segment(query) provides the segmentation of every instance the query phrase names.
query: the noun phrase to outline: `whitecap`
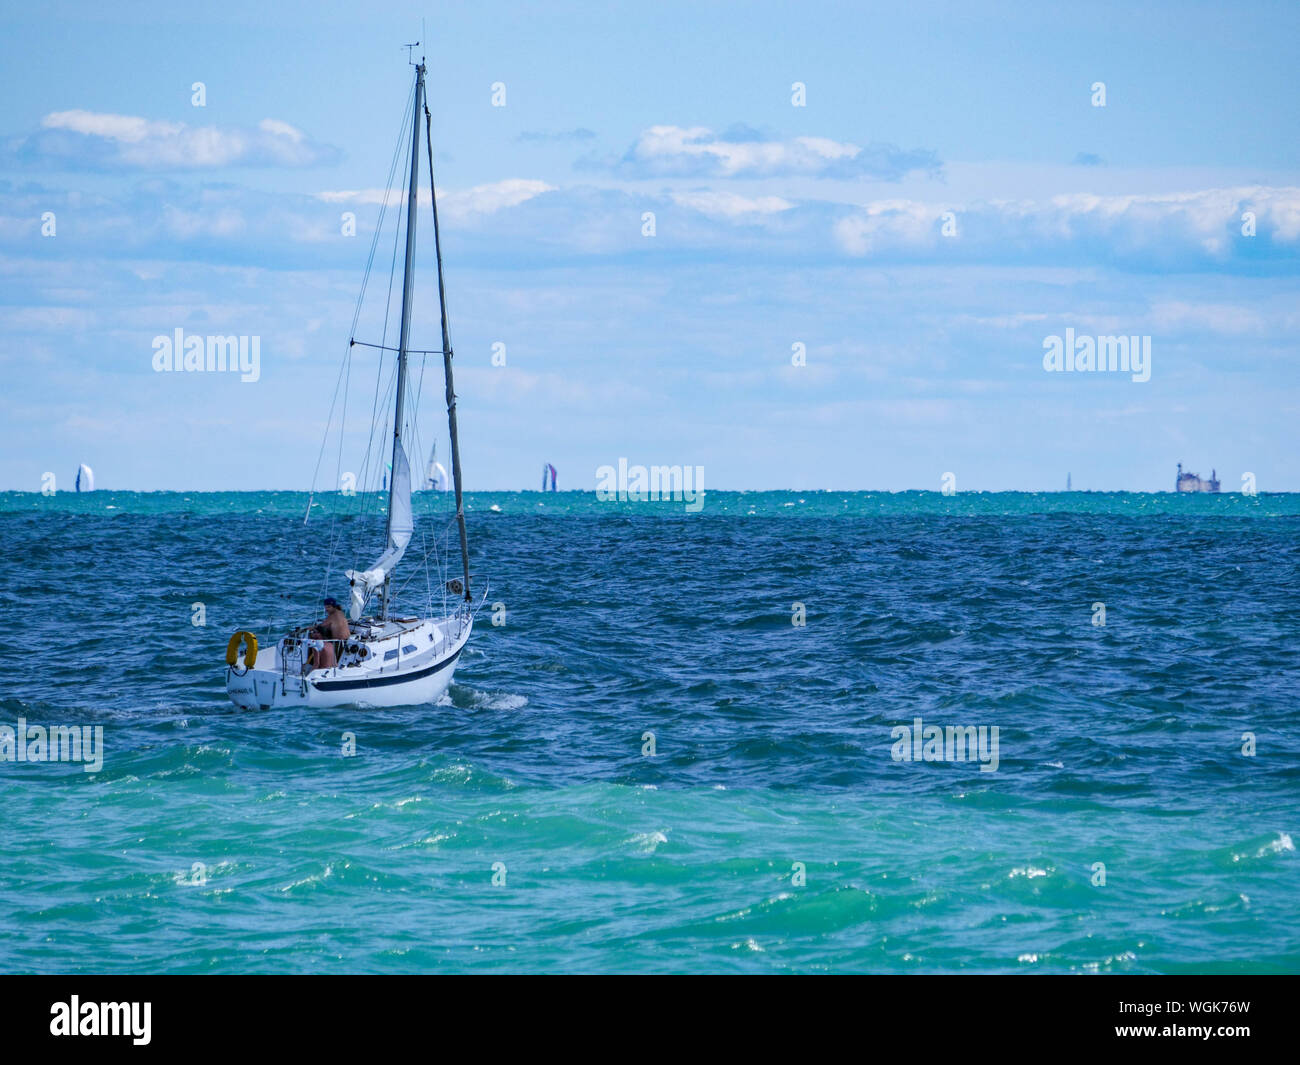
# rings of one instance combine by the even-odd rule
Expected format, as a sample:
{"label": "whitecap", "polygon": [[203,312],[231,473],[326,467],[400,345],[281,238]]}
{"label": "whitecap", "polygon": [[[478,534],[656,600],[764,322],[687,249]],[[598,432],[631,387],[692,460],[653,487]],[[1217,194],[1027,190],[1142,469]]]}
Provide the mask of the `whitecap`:
{"label": "whitecap", "polygon": [[1278,838],[1265,845],[1256,852],[1256,857],[1263,857],[1268,854],[1277,854],[1295,850],[1291,836],[1284,832],[1280,832]]}
{"label": "whitecap", "polygon": [[529,703],[527,697],[521,694],[500,692],[496,693],[473,691],[473,705],[478,708],[493,710],[520,710]]}
{"label": "whitecap", "polygon": [[658,831],[645,833],[637,833],[628,840],[629,844],[635,845],[640,852],[648,854],[654,853],[659,845],[668,841],[665,832]]}
{"label": "whitecap", "polygon": [[292,890],[297,887],[320,882],[333,875],[333,865],[330,863],[325,865],[323,871],[319,874],[314,874],[280,888],[280,892],[287,892]]}

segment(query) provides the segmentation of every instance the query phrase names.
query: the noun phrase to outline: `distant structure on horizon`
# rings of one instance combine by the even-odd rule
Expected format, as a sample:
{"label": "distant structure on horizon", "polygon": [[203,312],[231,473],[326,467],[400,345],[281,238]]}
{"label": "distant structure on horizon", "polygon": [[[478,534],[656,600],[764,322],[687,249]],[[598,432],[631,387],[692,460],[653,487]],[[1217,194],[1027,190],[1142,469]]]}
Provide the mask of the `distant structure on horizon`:
{"label": "distant structure on horizon", "polygon": [[1066,491],[1068,492],[1072,490],[1072,482],[1071,475],[1067,472],[1067,480]]}
{"label": "distant structure on horizon", "polygon": [[1179,462],[1176,483],[1176,492],[1183,493],[1220,493],[1220,482],[1217,478],[1217,471],[1212,468],[1211,476],[1208,480],[1200,478],[1197,474],[1183,471],[1182,464]]}

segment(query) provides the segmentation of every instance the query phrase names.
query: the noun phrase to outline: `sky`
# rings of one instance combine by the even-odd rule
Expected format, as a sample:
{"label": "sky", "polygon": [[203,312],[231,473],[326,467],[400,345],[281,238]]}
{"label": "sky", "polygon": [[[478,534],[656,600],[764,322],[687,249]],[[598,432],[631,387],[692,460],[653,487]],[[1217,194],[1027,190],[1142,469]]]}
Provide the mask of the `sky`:
{"label": "sky", "polygon": [[[395,357],[347,345],[395,151],[410,155],[401,127],[414,79],[404,43],[425,54],[466,488],[537,488],[543,462],[555,464],[561,488],[594,489],[603,464],[703,466],[706,489],[938,489],[949,472],[960,490],[1108,490],[1172,490],[1177,463],[1239,491],[1248,472],[1261,491],[1300,491],[1300,137],[1300,4],[1048,4],[616,3],[19,3],[0,1],[0,489],[39,491],[48,472],[66,489],[83,461],[113,490],[329,489],[340,471],[359,471]],[[154,342],[182,334],[258,338],[259,374],[157,371]],[[1145,372],[1050,370],[1044,353],[1065,331],[1077,344],[1120,335],[1151,351]],[[418,223],[414,347],[440,347],[426,173]],[[397,210],[388,209],[355,338],[381,343]],[[427,361],[418,412],[418,465],[436,437],[447,454],[439,365]],[[345,364],[347,412],[341,441],[330,415]]]}

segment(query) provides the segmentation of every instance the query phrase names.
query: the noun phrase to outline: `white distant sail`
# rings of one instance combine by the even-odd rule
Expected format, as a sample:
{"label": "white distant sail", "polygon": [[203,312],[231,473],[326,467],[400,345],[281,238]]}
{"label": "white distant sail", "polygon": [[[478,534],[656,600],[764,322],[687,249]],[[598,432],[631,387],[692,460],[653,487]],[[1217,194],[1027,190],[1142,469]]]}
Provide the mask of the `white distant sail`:
{"label": "white distant sail", "polygon": [[450,486],[446,468],[431,455],[424,486],[426,490],[446,491]]}
{"label": "white distant sail", "polygon": [[76,491],[81,492],[94,491],[94,477],[93,470],[87,465],[83,463],[79,466],[76,478]]}
{"label": "white distant sail", "polygon": [[448,473],[444,466],[436,460],[436,450],[437,446],[436,440],[431,449],[425,481],[423,488],[427,490],[445,491],[450,488]]}

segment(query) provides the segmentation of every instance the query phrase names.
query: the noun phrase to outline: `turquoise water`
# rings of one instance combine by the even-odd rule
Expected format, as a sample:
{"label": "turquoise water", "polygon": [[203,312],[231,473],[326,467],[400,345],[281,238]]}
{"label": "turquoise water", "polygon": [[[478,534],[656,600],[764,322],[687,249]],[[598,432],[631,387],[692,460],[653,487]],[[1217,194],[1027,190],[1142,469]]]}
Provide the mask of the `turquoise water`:
{"label": "turquoise water", "polygon": [[[223,654],[231,631],[252,626],[261,638],[314,612],[325,563],[377,547],[373,499],[318,497],[320,516],[303,525],[304,493],[0,494],[0,542],[10,563],[0,594],[7,621],[0,724],[103,726],[103,765],[0,761],[0,969],[25,972],[788,971],[1300,972],[1300,887],[1293,838],[1300,827],[1300,497],[1286,495],[711,493],[701,514],[671,503],[598,503],[591,494],[479,493],[468,496],[473,569],[489,600],[443,705],[387,710],[239,712],[225,701]],[[914,721],[1000,730],[996,772],[971,761],[895,761],[892,730]],[[440,536],[446,533],[446,500],[421,498]],[[411,595],[429,594],[421,567]]]}

